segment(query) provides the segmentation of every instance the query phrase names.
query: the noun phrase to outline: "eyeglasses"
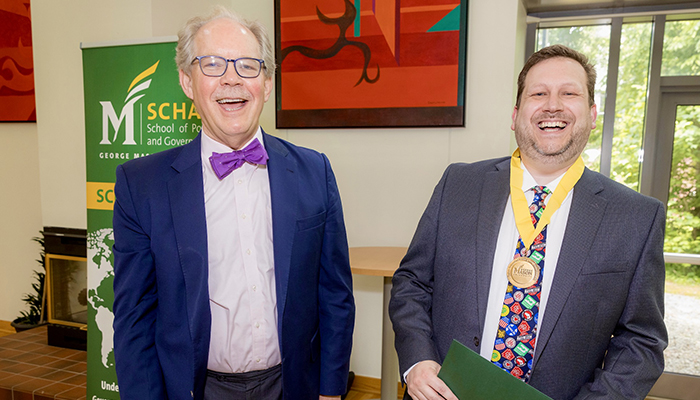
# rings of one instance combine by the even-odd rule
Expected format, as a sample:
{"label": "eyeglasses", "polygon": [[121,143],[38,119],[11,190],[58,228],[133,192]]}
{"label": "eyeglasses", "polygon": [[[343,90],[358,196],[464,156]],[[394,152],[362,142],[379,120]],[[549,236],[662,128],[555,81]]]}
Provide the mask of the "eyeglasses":
{"label": "eyeglasses", "polygon": [[265,60],[247,57],[243,57],[236,59],[228,59],[218,56],[208,55],[210,56],[199,56],[194,58],[192,62],[194,64],[198,60],[201,71],[204,75],[212,77],[218,77],[222,76],[226,73],[229,62],[233,62],[234,68],[237,74],[243,78],[255,78],[259,76],[264,66],[264,61]]}

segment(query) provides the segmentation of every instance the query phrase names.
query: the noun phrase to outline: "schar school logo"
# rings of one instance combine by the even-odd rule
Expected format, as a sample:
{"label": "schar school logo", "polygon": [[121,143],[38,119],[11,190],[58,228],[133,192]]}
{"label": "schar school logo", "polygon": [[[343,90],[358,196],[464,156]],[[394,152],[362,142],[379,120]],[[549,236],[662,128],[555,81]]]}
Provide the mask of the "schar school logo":
{"label": "schar school logo", "polygon": [[[151,79],[145,81],[135,86],[137,83],[151,75],[155,72],[160,61],[158,61],[147,69],[139,74],[131,83],[127,91],[127,95],[124,102],[121,112],[118,117],[111,101],[100,101],[102,108],[102,139],[99,143],[108,145],[112,144],[117,140],[118,134],[123,122],[125,127],[125,132],[124,145],[136,145],[134,138],[134,104],[143,97],[146,93],[138,94],[150,87]],[[110,141],[109,132],[110,124],[114,129],[114,134]]]}

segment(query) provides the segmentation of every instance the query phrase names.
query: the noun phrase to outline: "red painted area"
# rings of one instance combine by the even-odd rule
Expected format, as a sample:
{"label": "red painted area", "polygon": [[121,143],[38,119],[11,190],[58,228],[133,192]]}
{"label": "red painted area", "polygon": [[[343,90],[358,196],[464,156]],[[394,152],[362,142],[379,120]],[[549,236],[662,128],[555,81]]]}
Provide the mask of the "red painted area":
{"label": "red painted area", "polygon": [[[457,105],[457,66],[449,66],[390,68],[382,70],[382,85],[361,84],[354,86],[361,72],[359,68],[331,71],[313,71],[288,73],[282,74],[282,84],[285,89],[282,93],[282,109],[289,110],[401,107],[444,107]],[[342,95],[338,95],[335,91],[339,86],[344,88]],[[329,86],[329,82],[333,82],[333,86]],[[298,96],[302,92],[305,96]]]}
{"label": "red painted area", "polygon": [[28,0],[0,0],[0,121],[35,121],[36,117],[33,66],[30,13]]}
{"label": "red painted area", "polygon": [[[415,66],[448,65],[456,65],[458,61],[458,53],[450,50],[459,44],[459,32],[435,32],[427,34],[403,34],[400,39],[402,44],[400,58],[402,67]],[[290,53],[282,64],[281,72],[332,70],[340,70],[350,68],[361,68],[364,62],[361,52],[355,47],[347,46],[332,58],[317,60],[305,57],[298,53]],[[398,66],[396,59],[389,49],[383,36],[372,36],[353,39],[367,44],[372,50],[372,57],[370,63],[370,70],[376,70],[376,64],[381,68],[394,67]],[[333,38],[315,41],[301,41],[289,42],[289,45],[300,45],[318,48],[329,48],[334,42]]]}
{"label": "red painted area", "polygon": [[345,7],[342,0],[330,0],[326,1],[312,0],[297,0],[289,1],[282,0],[280,3],[280,15],[284,24],[284,19],[291,18],[298,18],[302,17],[307,18],[315,18],[317,8],[323,13],[327,15],[332,14],[343,14]]}
{"label": "red painted area", "polygon": [[385,40],[393,55],[397,53],[396,44],[396,39],[399,34],[399,21],[397,17],[397,8],[399,5],[396,0],[387,0],[383,1],[378,1],[376,5],[376,12],[375,17],[383,35],[387,39]]}
{"label": "red painted area", "polygon": [[425,33],[452,10],[450,9],[442,9],[440,10],[430,10],[411,12],[403,12],[401,15],[401,29],[402,33]]}
{"label": "red painted area", "polygon": [[460,4],[458,0],[427,0],[429,1],[423,0],[401,0],[401,4],[402,8],[419,7],[429,6],[448,5],[452,5],[456,6]]}
{"label": "red painted area", "polygon": [[[458,103],[459,31],[439,32],[426,32],[459,4],[458,0],[362,0],[361,5],[360,37],[354,37],[354,24],[347,29],[345,46],[330,57],[315,59],[296,52],[289,53],[280,65],[281,81],[281,110],[348,109],[419,107],[455,107]],[[281,49],[297,46],[318,50],[334,48],[339,36],[339,26],[321,23],[316,16],[316,7],[329,17],[338,18],[345,12],[345,3],[341,0],[280,0]],[[358,82],[362,75],[366,57],[361,50],[347,42],[358,42],[369,48],[371,53],[366,74],[371,79],[376,77],[378,67],[380,76],[376,83]],[[394,8],[400,3],[399,13],[380,12]],[[374,1],[378,15],[374,14],[372,7]]]}

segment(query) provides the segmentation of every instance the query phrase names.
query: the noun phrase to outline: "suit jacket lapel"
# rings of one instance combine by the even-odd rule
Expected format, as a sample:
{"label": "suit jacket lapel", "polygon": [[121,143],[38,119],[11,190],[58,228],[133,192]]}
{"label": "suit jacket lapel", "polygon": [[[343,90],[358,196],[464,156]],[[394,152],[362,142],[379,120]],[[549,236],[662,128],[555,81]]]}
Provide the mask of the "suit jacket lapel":
{"label": "suit jacket lapel", "polygon": [[289,278],[291,256],[296,224],[296,215],[298,195],[298,178],[296,174],[296,161],[289,155],[289,151],[280,140],[263,132],[263,141],[268,154],[268,174],[270,183],[274,256],[274,263],[277,295],[278,321],[278,331],[282,332],[283,315],[286,302],[286,297]]}
{"label": "suit jacket lapel", "polygon": [[193,338],[209,337],[209,314],[208,301],[203,304],[201,300],[203,296],[208,299],[208,262],[206,220],[203,181],[201,162],[201,133],[193,141],[183,147],[180,153],[170,166],[177,172],[168,182],[168,191],[174,230],[179,257],[185,284],[185,290],[184,294],[187,298],[187,311],[189,316],[190,330]]}
{"label": "suit jacket lapel", "polygon": [[554,278],[548,299],[544,316],[537,338],[537,346],[533,364],[533,370],[540,354],[544,351],[575,283],[590,252],[597,232],[602,221],[607,204],[607,200],[598,194],[604,189],[595,174],[586,168],[584,172],[574,188],[573,197],[560,254],[558,259]]}
{"label": "suit jacket lapel", "polygon": [[509,196],[510,158],[495,165],[495,170],[488,172],[485,176],[479,201],[479,212],[477,226],[477,260],[476,274],[478,295],[477,295],[480,329],[483,331],[486,314],[494,255],[504,211]]}

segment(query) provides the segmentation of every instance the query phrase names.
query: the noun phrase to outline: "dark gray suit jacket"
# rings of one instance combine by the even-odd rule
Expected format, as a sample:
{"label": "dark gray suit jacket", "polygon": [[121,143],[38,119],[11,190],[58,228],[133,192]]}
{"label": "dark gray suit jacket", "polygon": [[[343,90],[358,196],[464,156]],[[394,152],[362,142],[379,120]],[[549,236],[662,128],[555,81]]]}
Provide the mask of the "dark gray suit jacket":
{"label": "dark gray suit jacket", "polygon": [[[662,202],[641,195],[587,168],[575,187],[570,212],[546,311],[540,325],[530,384],[554,399],[593,398],[618,399],[643,399],[664,369],[663,351],[667,344],[667,335],[663,319],[664,282],[663,239],[665,212]],[[396,336],[396,345],[402,374],[418,361],[432,360],[442,363],[452,340],[456,339],[478,353],[481,346],[493,346],[492,339],[482,340],[493,259],[499,230],[509,194],[510,157],[469,164],[454,164],[448,167],[436,188],[405,257],[393,278],[393,288],[389,310]]]}

